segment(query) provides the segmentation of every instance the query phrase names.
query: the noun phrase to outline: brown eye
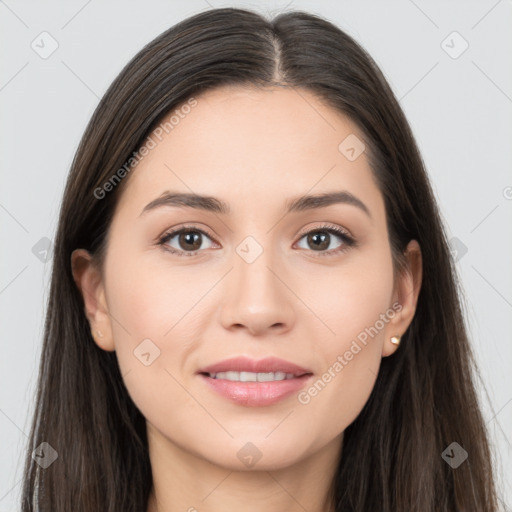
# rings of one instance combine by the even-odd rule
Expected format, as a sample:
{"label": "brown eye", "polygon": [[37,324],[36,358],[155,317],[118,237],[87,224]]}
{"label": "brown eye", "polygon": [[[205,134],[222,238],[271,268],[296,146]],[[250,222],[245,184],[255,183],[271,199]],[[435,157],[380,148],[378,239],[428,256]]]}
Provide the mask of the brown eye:
{"label": "brown eye", "polygon": [[[300,247],[302,248],[311,250],[318,253],[319,256],[336,254],[344,251],[351,247],[356,245],[356,241],[345,232],[338,228],[330,226],[317,228],[303,235],[301,238],[306,240],[306,247]],[[336,247],[331,247],[331,245],[336,238],[342,241]]]}
{"label": "brown eye", "polygon": [[[159,244],[164,246],[169,251],[178,255],[185,255],[189,256],[194,255],[195,252],[204,249],[211,248],[211,238],[207,233],[200,229],[184,228],[167,233],[160,241]],[[205,238],[210,241],[210,246],[204,246]]]}

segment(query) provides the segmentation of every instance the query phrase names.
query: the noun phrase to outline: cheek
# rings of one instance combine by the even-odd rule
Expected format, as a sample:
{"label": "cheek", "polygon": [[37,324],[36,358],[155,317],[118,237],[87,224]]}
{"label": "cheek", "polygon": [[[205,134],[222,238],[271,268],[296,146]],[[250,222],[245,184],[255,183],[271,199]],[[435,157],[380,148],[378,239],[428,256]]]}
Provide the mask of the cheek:
{"label": "cheek", "polygon": [[328,270],[320,266],[309,270],[307,279],[301,279],[298,293],[311,308],[312,312],[324,323],[324,333],[331,333],[325,346],[328,353],[332,355],[333,351],[343,350],[348,342],[376,324],[380,334],[385,325],[380,320],[390,307],[393,287],[393,272],[391,255],[385,243],[381,242],[372,247],[350,253],[338,267],[334,266]]}
{"label": "cheek", "polygon": [[390,303],[392,295],[393,281],[391,257],[387,258],[385,251],[376,252],[380,256],[356,258],[344,267],[335,270],[329,275],[316,280],[315,293],[309,292],[309,299],[316,307],[315,312],[324,324],[322,334],[310,349],[322,352],[323,370],[299,398],[299,403],[328,419],[325,426],[332,436],[348,426],[357,416],[369,398],[377,376],[382,356],[382,348],[390,321],[396,314]]}
{"label": "cheek", "polygon": [[201,309],[200,301],[211,286],[211,278],[198,272],[191,273],[190,268],[166,263],[164,258],[157,258],[153,255],[141,255],[137,258],[127,258],[120,260],[121,264],[115,264],[115,254],[113,254],[110,267],[106,269],[109,274],[108,292],[108,306],[114,317],[113,326],[117,335],[115,339],[121,350],[126,340],[135,344],[148,337],[163,346],[183,324],[190,322],[190,318],[194,318],[197,310]]}
{"label": "cheek", "polygon": [[162,268],[142,264],[143,257],[135,266],[129,258],[122,261],[122,265],[113,265],[106,269],[109,273],[108,304],[117,358],[124,383],[131,398],[143,415],[154,424],[161,424],[171,431],[180,430],[179,416],[170,412],[177,410],[186,410],[190,405],[190,398],[179,384],[182,380],[182,363],[193,348],[193,339],[197,339],[196,327],[190,323],[197,320],[199,308],[195,308],[199,299],[206,291],[200,283],[191,287],[182,271],[176,268],[164,273]]}

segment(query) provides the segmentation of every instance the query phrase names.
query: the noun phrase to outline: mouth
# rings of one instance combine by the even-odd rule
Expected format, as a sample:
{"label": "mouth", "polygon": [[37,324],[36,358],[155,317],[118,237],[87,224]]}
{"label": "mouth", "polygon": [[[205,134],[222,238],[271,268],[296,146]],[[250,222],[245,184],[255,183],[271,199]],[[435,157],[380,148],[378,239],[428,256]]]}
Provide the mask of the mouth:
{"label": "mouth", "polygon": [[242,357],[223,361],[200,370],[197,375],[217,394],[236,404],[253,407],[272,405],[299,391],[314,374],[310,371],[285,360],[274,358],[268,358],[258,361]]}

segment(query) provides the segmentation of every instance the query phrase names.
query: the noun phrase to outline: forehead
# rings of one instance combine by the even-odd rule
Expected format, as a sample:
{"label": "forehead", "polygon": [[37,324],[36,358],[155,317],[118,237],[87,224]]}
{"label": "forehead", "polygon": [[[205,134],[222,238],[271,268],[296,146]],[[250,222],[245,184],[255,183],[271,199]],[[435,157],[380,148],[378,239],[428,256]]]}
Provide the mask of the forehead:
{"label": "forehead", "polygon": [[328,106],[312,93],[303,89],[289,88],[258,89],[228,86],[208,91],[196,97],[192,107],[177,107],[170,112],[151,136],[153,148],[144,156],[130,174],[118,206],[122,210],[137,208],[137,216],[144,206],[167,190],[186,192],[215,196],[225,200],[239,213],[259,200],[269,206],[274,201],[280,208],[287,198],[308,193],[313,194],[342,188],[363,199],[366,204],[372,203],[377,215],[383,212],[383,203],[374,181],[365,151],[355,159],[349,159],[344,151],[344,141],[362,141],[363,136],[357,125],[344,115]]}

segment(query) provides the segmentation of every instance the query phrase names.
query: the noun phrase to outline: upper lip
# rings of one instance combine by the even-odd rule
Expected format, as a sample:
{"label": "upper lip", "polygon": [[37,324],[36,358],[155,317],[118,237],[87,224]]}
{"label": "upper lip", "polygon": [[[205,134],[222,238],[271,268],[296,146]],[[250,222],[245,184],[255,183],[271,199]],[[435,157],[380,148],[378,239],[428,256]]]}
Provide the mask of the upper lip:
{"label": "upper lip", "polygon": [[311,371],[303,368],[295,364],[285,360],[273,357],[256,360],[241,356],[243,357],[236,357],[224,360],[200,369],[197,373],[216,373],[229,371],[242,372],[264,373],[277,372],[282,372],[292,374],[297,377],[306,374],[312,373]]}

